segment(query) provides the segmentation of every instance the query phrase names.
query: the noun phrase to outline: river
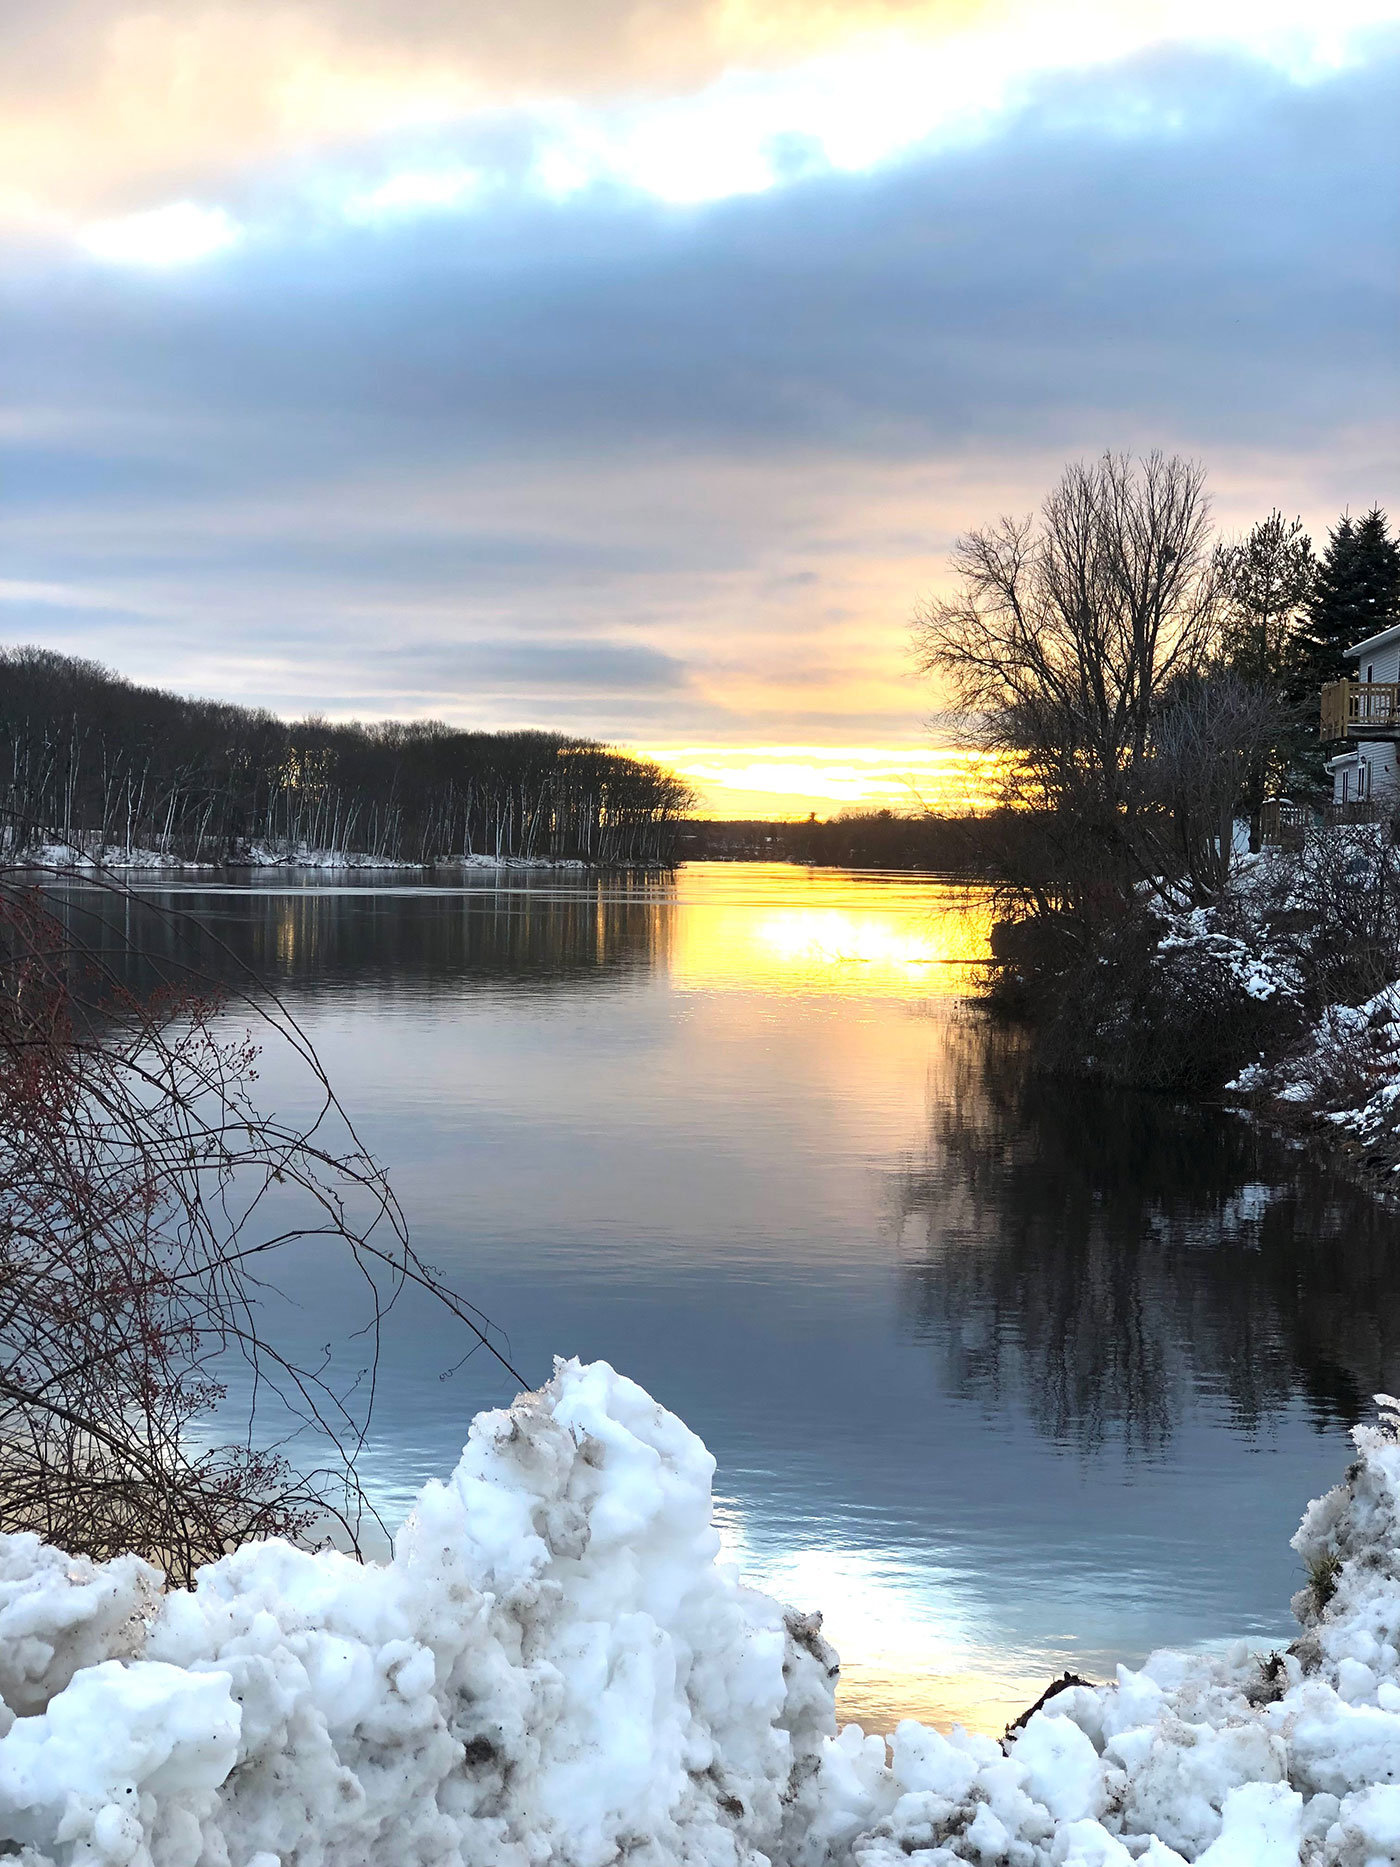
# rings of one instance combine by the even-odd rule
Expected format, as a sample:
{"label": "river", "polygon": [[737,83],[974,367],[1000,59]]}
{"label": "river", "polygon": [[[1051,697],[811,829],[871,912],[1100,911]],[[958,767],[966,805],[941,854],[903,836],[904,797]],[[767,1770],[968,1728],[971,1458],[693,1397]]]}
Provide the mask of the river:
{"label": "river", "polygon": [[[843,1660],[841,1713],[880,1730],[904,1714],[996,1730],[1066,1667],[1096,1678],[1162,1644],[1284,1643],[1300,1569],[1287,1543],[1306,1502],[1340,1476],[1351,1425],[1400,1365],[1400,1239],[1396,1224],[1341,1180],[1221,1111],[1035,1081],[1016,1041],[968,1005],[990,918],[977,890],[929,879],[748,864],[692,864],[665,879],[478,872],[459,885],[285,874],[244,884],[137,882],[152,903],[184,909],[272,982],[308,1033],[367,1144],[389,1168],[418,1248],[506,1332],[512,1361],[532,1382],[547,1378],[553,1354],[605,1357],[685,1418],[717,1456],[718,1521],[731,1556],[755,1582],[824,1615]],[[511,1382],[430,1316],[411,1308],[389,1329],[365,1474],[386,1516],[399,1518],[424,1477],[451,1469],[473,1411],[510,1400]],[[334,1336],[350,1293],[312,1277],[296,1293],[308,1337]],[[299,1093],[273,1053],[258,1092],[285,1110]],[[118,910],[76,881],[63,893],[109,918]]]}

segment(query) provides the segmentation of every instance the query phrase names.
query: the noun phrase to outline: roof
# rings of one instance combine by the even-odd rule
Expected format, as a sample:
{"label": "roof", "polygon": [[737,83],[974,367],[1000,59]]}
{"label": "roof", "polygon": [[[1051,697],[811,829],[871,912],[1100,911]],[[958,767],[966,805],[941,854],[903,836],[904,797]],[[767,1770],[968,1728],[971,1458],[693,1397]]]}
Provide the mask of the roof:
{"label": "roof", "polygon": [[1348,658],[1357,657],[1364,653],[1373,651],[1400,638],[1400,621],[1344,650]]}

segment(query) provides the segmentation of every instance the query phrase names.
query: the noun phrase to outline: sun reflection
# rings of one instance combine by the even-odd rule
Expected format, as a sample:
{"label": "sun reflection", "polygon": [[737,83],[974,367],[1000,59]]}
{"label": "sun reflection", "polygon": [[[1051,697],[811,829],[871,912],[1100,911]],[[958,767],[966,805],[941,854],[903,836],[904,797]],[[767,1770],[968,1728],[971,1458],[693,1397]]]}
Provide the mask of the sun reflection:
{"label": "sun reflection", "polygon": [[903,1717],[999,1734],[1069,1662],[1066,1656],[1047,1648],[1045,1654],[1012,1653],[988,1621],[987,1609],[967,1582],[928,1553],[812,1547],[782,1552],[757,1550],[747,1543],[743,1512],[737,1504],[720,1498],[714,1511],[724,1559],[736,1565],[744,1580],[805,1613],[817,1607],[823,1612],[823,1631],[841,1657],[836,1713],[840,1723],[860,1723],[867,1731],[889,1733]]}
{"label": "sun reflection", "polygon": [[672,984],[684,990],[766,990],[840,996],[910,997],[967,990],[971,969],[988,956],[993,907],[987,890],[926,880],[854,878],[834,872],[806,871],[775,865],[745,865],[753,881],[780,876],[808,897],[757,915],[732,867],[713,865],[686,871],[687,913],[677,920],[670,967]]}

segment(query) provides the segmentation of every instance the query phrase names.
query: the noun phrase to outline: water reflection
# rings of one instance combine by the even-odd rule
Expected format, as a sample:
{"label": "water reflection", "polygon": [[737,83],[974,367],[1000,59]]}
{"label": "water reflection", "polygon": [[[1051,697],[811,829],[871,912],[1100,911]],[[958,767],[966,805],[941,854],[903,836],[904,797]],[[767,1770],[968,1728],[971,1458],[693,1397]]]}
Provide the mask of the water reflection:
{"label": "water reflection", "polygon": [[1250,1432],[1303,1397],[1317,1423],[1352,1424],[1400,1377],[1400,1259],[1395,1218],[1362,1193],[1217,1107],[1183,1106],[1038,1077],[1015,1035],[967,1022],[953,1028],[939,1058],[929,1158],[899,1178],[896,1197],[903,1249],[903,1300],[915,1333],[938,1353],[951,1389],[994,1409],[1018,1404],[1045,1435],[1089,1453],[1112,1437],[1139,1453],[1159,1452],[1169,1441],[1186,1405],[1203,1393],[1222,1397],[1237,1428]]}
{"label": "water reflection", "polygon": [[[1018,1048],[959,1003],[986,945],[986,907],[976,892],[923,879],[711,863],[635,883],[584,876],[470,876],[461,888],[272,879],[244,888],[158,883],[150,919],[72,884],[70,910],[106,914],[113,943],[131,930],[148,963],[170,947],[158,913],[178,904],[202,921],[206,965],[227,948],[272,978],[313,1040],[366,1142],[390,1168],[420,1250],[509,1332],[511,1360],[534,1382],[557,1352],[607,1357],[689,1421],[717,1455],[725,1539],[748,1573],[804,1607],[824,1606],[844,1662],[841,1707],[880,1729],[908,1712],[996,1728],[1066,1666],[1095,1675],[1158,1644],[1286,1637],[1297,1566],[1287,1544],[1304,1501],[1333,1481],[1346,1455],[1343,1427],[1374,1387],[1400,1383],[1394,1223],[1322,1171],[1217,1112],[1069,1092],[1028,1078]],[[451,1467],[472,1411],[511,1396],[479,1361],[458,1369],[460,1341],[410,1305],[385,1353],[368,1475],[391,1518],[425,1477]],[[289,1288],[308,1338],[323,1342],[345,1297],[312,1266]],[[290,1115],[300,1090],[269,1050],[259,1092]]]}
{"label": "water reflection", "polygon": [[864,878],[858,883],[838,872],[804,872],[800,886],[783,888],[781,900],[754,901],[745,890],[727,890],[717,899],[697,901],[678,923],[669,965],[673,983],[687,990],[730,989],[900,999],[964,989],[988,952],[992,911],[986,890],[943,887],[932,901],[927,883]]}
{"label": "water reflection", "polygon": [[144,884],[132,895],[78,881],[62,883],[55,896],[89,939],[99,925],[109,956],[143,983],[159,968],[192,968],[205,976],[243,983],[246,969],[275,987],[313,993],[350,984],[382,990],[419,990],[474,981],[534,991],[607,981],[667,966],[675,930],[675,889],[666,879],[581,876],[564,886],[543,877],[497,871],[457,889],[387,882],[346,887],[312,871],[253,886]]}
{"label": "water reflection", "polygon": [[95,928],[118,966],[134,963],[140,978],[156,966],[190,965],[209,976],[241,978],[245,968],[277,987],[315,991],[347,985],[420,989],[471,981],[532,990],[609,984],[631,975],[663,974],[677,989],[757,991],[903,999],[964,988],[987,953],[992,912],[986,890],[945,885],[931,898],[928,881],[760,865],[694,865],[677,875],[599,876],[501,871],[470,873],[461,887],[407,884],[389,879],[348,886],[314,870],[245,885],[142,882],[131,893],[68,880],[53,892],[89,940]]}

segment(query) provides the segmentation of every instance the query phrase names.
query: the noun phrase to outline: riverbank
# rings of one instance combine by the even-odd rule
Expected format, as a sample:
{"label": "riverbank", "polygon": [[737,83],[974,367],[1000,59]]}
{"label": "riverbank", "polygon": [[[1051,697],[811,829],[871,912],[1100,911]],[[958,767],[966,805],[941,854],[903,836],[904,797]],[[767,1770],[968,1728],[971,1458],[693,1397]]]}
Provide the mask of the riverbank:
{"label": "riverbank", "polygon": [[1294,1601],[1302,1632],[1286,1651],[1160,1652],[1110,1685],[1062,1689],[1003,1742],[905,1721],[891,1742],[834,1724],[837,1662],[812,1602],[790,1607],[744,1586],[720,1555],[712,1520],[714,1461],[685,1425],[604,1364],[562,1363],[545,1389],[476,1419],[456,1473],[422,1492],[386,1566],[272,1544],[246,1547],[203,1571],[194,1591],[165,1590],[156,1572],[131,1556],[94,1566],[20,1537],[0,1538],[0,1691],[12,1717],[0,1739],[0,1830],[34,1867],[158,1860],[171,1867],[224,1858],[258,1867],[335,1859],[398,1867],[407,1859],[485,1867],[593,1867],[623,1857],[655,1867],[896,1867],[1011,1862],[1020,1867],[1299,1867],[1367,1867],[1400,1849],[1400,1459],[1395,1402],[1354,1435],[1358,1457],[1342,1484],[1309,1508],[1294,1544],[1309,1579]]}
{"label": "riverbank", "polygon": [[1159,882],[1091,927],[1067,927],[1044,915],[999,924],[992,935],[997,963],[989,995],[1031,1026],[1041,1063],[1056,1073],[1097,1078],[1126,1087],[1228,1100],[1294,1141],[1325,1150],[1329,1160],[1389,1199],[1400,1171],[1400,853],[1390,824],[1331,825],[1310,830],[1295,848],[1236,857],[1226,882],[1209,906],[1174,900],[1172,886]]}
{"label": "riverbank", "polygon": [[302,846],[272,846],[257,843],[220,862],[190,860],[158,849],[120,846],[80,847],[71,844],[45,843],[15,853],[14,864],[70,872],[157,872],[198,875],[253,872],[271,869],[398,872],[425,875],[462,871],[499,870],[577,873],[598,872],[664,872],[669,865],[653,861],[594,863],[582,859],[465,854],[424,863],[360,852]]}
{"label": "riverbank", "polygon": [[1400,1204],[1400,984],[1390,984],[1359,1005],[1332,1005],[1309,1027],[1302,1042],[1282,1057],[1250,1063],[1226,1088],[1249,1112],[1281,1133],[1348,1165],[1349,1173],[1387,1203]]}

